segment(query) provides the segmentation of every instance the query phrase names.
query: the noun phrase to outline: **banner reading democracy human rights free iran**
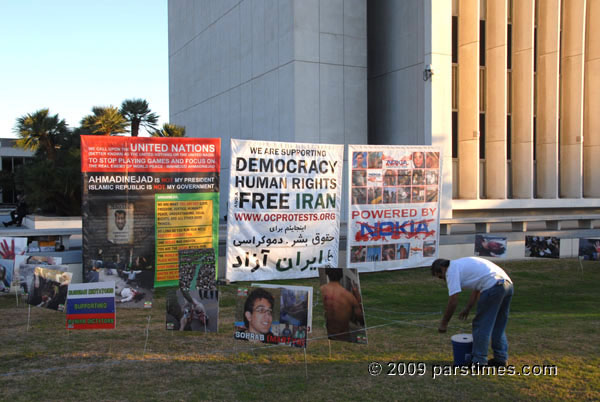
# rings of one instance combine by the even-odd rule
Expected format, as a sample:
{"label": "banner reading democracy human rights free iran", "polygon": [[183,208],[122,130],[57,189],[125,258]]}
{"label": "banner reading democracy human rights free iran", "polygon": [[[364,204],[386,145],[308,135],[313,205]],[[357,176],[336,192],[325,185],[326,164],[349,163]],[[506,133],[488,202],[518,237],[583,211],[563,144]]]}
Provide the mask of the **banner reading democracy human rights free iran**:
{"label": "banner reading democracy human rights free iran", "polygon": [[284,278],[315,277],[318,267],[338,267],[339,224],[343,159],[343,145],[291,143],[238,140],[232,140],[227,243],[227,279],[234,281],[262,280]]}

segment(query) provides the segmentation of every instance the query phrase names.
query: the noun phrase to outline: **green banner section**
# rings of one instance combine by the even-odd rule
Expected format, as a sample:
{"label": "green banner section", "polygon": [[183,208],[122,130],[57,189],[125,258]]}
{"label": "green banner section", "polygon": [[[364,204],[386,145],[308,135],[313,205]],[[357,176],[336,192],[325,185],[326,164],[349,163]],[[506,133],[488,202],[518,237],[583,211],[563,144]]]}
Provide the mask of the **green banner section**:
{"label": "green banner section", "polygon": [[219,193],[181,193],[177,194],[155,194],[155,229],[156,247],[155,251],[156,271],[154,286],[158,287],[179,286],[179,250],[212,248],[215,252],[215,279],[218,274],[218,266],[219,198]]}

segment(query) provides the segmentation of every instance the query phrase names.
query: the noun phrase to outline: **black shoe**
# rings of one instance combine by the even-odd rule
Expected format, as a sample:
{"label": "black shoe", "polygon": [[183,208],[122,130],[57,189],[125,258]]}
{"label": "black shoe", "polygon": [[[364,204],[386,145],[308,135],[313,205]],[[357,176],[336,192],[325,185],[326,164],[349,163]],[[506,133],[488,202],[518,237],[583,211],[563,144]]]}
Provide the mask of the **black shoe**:
{"label": "black shoe", "polygon": [[506,367],[507,366],[507,362],[505,361],[499,360],[495,358],[488,360],[488,366],[502,367]]}
{"label": "black shoe", "polygon": [[10,225],[6,222],[3,222],[4,227],[8,227]]}

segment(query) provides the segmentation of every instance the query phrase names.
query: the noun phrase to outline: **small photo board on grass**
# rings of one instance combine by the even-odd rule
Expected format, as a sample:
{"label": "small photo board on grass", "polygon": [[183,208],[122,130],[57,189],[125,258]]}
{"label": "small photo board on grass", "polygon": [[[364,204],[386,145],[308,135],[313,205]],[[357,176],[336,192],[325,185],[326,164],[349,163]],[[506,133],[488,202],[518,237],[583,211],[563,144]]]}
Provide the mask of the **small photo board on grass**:
{"label": "small photo board on grass", "polygon": [[14,259],[14,265],[11,291],[25,293],[25,295],[33,277],[34,268],[38,266],[47,268],[56,269],[63,271],[67,271],[67,266],[62,264],[62,257],[47,256],[41,255],[16,255]]}
{"label": "small photo board on grass", "polygon": [[[295,299],[297,290],[289,292],[284,285],[274,288],[257,287],[239,288],[237,298],[234,334],[235,339],[244,341],[294,346],[299,347],[306,347],[308,304],[308,295],[304,292],[298,292],[298,300]],[[285,301],[282,307],[282,301],[293,297],[298,304],[294,303],[287,305]],[[295,326],[293,323],[301,324]]]}
{"label": "small photo board on grass", "polygon": [[583,239],[579,239],[579,251],[578,256],[583,258],[585,260],[600,261],[600,239],[585,239],[581,238]]}
{"label": "small photo board on grass", "polygon": [[35,267],[32,282],[29,288],[28,304],[53,310],[64,311],[67,295],[68,287],[72,278],[72,273],[47,268]]}
{"label": "small photo board on grass", "polygon": [[364,317],[358,270],[354,268],[353,269],[341,268],[319,268],[320,286],[320,290],[323,298],[323,304],[325,312],[325,318],[328,336],[329,339],[356,343],[362,343],[367,344],[367,340],[366,325]]}
{"label": "small photo board on grass", "polygon": [[525,257],[550,258],[560,258],[560,239],[556,237],[527,236],[526,236],[525,241]]}
{"label": "small photo board on grass", "polygon": [[476,256],[487,257],[494,257],[505,258],[507,254],[507,238],[502,236],[476,235],[475,238],[475,245],[474,250]]}
{"label": "small photo board on grass", "polygon": [[170,288],[167,293],[166,314],[166,329],[176,331],[185,331],[218,332],[219,303],[219,292],[215,289],[211,290],[201,289],[178,289]]}
{"label": "small photo board on grass", "polygon": [[69,271],[67,265],[51,265],[27,264],[28,256],[21,255],[15,257],[15,268],[13,274],[13,286],[17,292],[27,295],[31,292],[35,269],[38,267],[65,272]]}
{"label": "small photo board on grass", "polygon": [[256,283],[252,283],[251,287],[278,288],[282,288],[281,299],[281,322],[289,324],[293,326],[293,330],[296,331],[296,327],[300,327],[304,326],[307,333],[312,333],[313,301],[313,287],[307,286],[280,285],[274,284]]}
{"label": "small photo board on grass", "polygon": [[114,329],[116,325],[115,294],[115,282],[97,282],[93,283],[88,283],[70,284],[68,288],[66,319],[66,328],[71,330],[88,329]]}

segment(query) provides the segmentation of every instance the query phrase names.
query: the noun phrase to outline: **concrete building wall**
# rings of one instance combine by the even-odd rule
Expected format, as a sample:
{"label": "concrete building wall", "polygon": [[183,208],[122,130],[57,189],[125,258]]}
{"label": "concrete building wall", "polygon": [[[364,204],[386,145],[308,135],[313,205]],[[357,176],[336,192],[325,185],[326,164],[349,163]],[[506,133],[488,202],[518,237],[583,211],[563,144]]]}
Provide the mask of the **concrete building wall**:
{"label": "concrete building wall", "polygon": [[[441,147],[443,154],[443,172],[441,217],[451,217],[452,181],[451,134],[452,127],[451,104],[452,89],[451,34],[452,3],[441,0],[408,0],[404,1],[388,0],[368,1],[368,37],[369,57],[368,80],[369,90],[369,140],[370,144],[433,145]],[[429,66],[434,74],[425,81],[424,70]]]}
{"label": "concrete building wall", "polygon": [[169,55],[170,119],[172,123],[185,126],[189,137],[220,137],[222,141],[221,215],[225,215],[228,193],[230,138],[280,141],[354,144],[367,143],[367,53],[366,0],[169,0]]}
{"label": "concrete building wall", "polygon": [[[230,163],[229,138],[303,142],[437,145],[443,149],[442,218],[470,216],[482,212],[502,216],[507,211],[535,210],[539,213],[567,213],[574,208],[583,208],[588,213],[600,213],[600,187],[594,155],[599,143],[598,120],[593,113],[600,82],[593,73],[597,70],[598,51],[594,41],[599,0],[544,1],[468,0],[169,0],[170,121],[186,126],[190,136],[223,138],[222,212],[226,204]],[[456,18],[458,64],[452,64],[452,17]],[[452,113],[454,103],[458,117],[457,132],[453,133]],[[482,116],[487,127],[485,140],[480,139]],[[452,157],[453,134],[458,143],[457,158]],[[430,65],[434,75],[424,80],[423,72]],[[479,157],[480,145],[485,147],[486,160]],[[577,60],[577,75],[573,73],[574,54]],[[510,55],[512,68],[503,64]],[[513,121],[502,122],[505,112]]]}

